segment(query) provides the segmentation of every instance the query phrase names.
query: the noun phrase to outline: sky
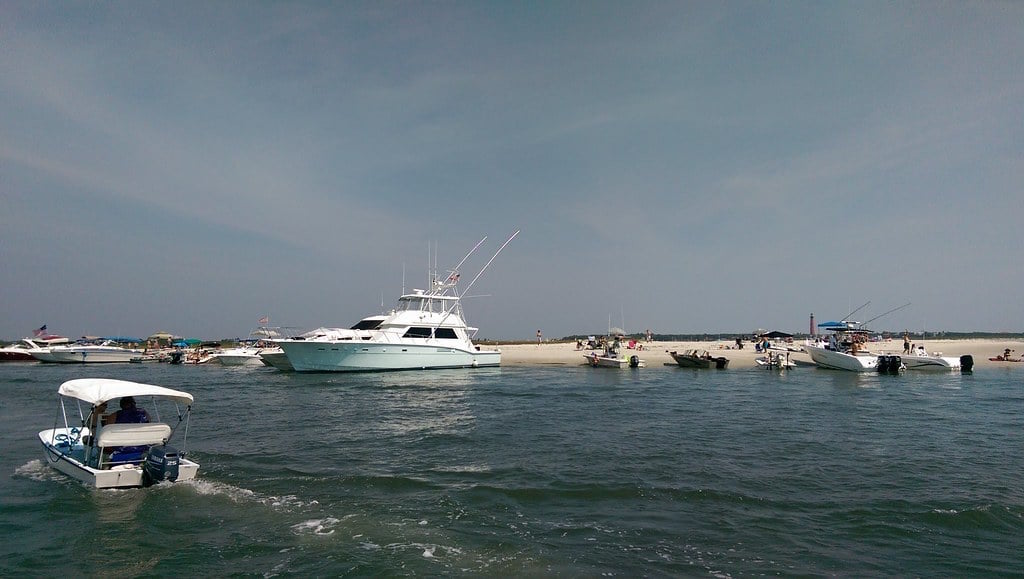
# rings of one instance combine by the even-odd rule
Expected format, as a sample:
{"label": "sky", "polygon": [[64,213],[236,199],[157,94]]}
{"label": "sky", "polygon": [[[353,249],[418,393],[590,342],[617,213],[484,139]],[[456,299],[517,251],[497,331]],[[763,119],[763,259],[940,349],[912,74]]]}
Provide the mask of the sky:
{"label": "sky", "polygon": [[[249,335],[264,315],[277,327],[347,326],[391,307],[402,291],[424,286],[434,262],[443,275],[485,236],[487,240],[460,271],[466,317],[481,338],[512,340],[605,332],[608,326],[659,333],[745,333],[760,328],[806,333],[811,312],[819,322],[841,318],[869,301],[853,318],[890,331],[1024,331],[1024,222],[1024,3],[989,0],[969,2],[621,2],[556,0],[552,2],[3,2],[0,18],[0,339],[14,340],[41,326],[66,336],[149,335],[158,331],[211,339]],[[519,233],[467,291],[466,284],[517,229]]]}

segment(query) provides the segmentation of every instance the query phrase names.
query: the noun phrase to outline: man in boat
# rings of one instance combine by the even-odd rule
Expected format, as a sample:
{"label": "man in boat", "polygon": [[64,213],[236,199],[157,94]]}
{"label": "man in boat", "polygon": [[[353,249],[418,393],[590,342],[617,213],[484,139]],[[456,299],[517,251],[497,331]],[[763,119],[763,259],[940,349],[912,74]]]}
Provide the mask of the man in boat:
{"label": "man in boat", "polygon": [[103,424],[126,423],[146,423],[151,422],[147,410],[138,408],[134,399],[132,396],[126,396],[121,398],[119,404],[120,410],[103,417]]}

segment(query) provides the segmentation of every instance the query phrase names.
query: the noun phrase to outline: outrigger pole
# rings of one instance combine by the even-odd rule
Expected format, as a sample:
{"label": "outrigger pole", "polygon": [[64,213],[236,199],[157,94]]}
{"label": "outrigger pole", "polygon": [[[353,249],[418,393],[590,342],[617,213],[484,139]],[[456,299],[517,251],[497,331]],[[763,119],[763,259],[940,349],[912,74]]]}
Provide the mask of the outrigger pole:
{"label": "outrigger pole", "polygon": [[842,321],[845,322],[849,321],[849,318],[867,306],[871,303],[870,299],[869,301],[852,311],[842,318]]}
{"label": "outrigger pole", "polygon": [[871,319],[864,323],[865,325],[884,316],[894,312],[902,309],[911,305],[911,301],[903,305],[892,309]]}
{"label": "outrigger pole", "polygon": [[[466,294],[479,278],[483,274],[498,255],[520,232],[520,230],[516,230],[498,249],[495,253],[481,269],[461,294],[455,291],[456,297],[460,298]],[[435,324],[435,328],[440,326],[454,310],[460,304],[457,300],[446,312],[444,317]],[[486,238],[485,236],[463,260],[459,262],[459,267],[467,259]]]}

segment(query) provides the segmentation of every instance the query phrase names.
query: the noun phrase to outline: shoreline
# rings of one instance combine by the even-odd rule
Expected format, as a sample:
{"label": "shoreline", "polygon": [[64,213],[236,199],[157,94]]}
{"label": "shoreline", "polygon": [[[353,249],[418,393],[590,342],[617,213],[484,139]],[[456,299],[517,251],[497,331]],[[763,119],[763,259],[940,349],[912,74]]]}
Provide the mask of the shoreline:
{"label": "shoreline", "polygon": [[[665,365],[677,366],[668,352],[695,349],[707,350],[714,356],[723,356],[729,359],[729,369],[758,367],[755,360],[763,354],[756,351],[752,343],[745,342],[743,349],[735,349],[735,341],[716,340],[712,341],[662,341],[642,342],[643,350],[622,348],[621,352],[627,356],[636,355],[645,361],[648,368]],[[496,346],[502,353],[501,365],[506,366],[555,365],[568,366],[585,365],[584,354],[592,350],[578,350],[575,342],[544,342],[542,343],[511,344]],[[1024,363],[990,361],[989,358],[1002,354],[1006,347],[1014,350],[1013,354],[1019,357],[1024,350],[1024,340],[983,339],[942,340],[937,339],[913,343],[917,345],[924,345],[928,353],[950,356],[972,355],[976,367],[1024,367]],[[871,342],[866,345],[866,351],[878,354],[903,354],[903,340],[893,339],[880,342]],[[796,359],[811,363],[810,357],[804,352],[793,352]],[[794,341],[791,345],[779,342],[774,345],[799,348],[803,341]]]}

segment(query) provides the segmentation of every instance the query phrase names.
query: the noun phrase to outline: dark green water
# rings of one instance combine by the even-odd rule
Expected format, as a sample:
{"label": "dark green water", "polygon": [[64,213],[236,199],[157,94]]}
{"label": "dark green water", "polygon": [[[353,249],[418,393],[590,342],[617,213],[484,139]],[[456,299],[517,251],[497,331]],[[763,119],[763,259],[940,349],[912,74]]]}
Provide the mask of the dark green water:
{"label": "dark green water", "polygon": [[[284,375],[271,369],[165,365],[73,366],[0,364],[0,576],[287,575],[719,576],[772,575],[829,576],[1023,576],[1024,554],[1024,370],[983,369],[971,374],[860,375],[804,367],[780,376],[757,370],[694,371],[671,367],[624,370],[565,367],[347,375]],[[57,387],[64,379],[104,376],[154,383],[191,392],[197,397],[188,447],[201,466],[198,481],[136,490],[94,491],[46,467],[36,434],[53,423]]]}

